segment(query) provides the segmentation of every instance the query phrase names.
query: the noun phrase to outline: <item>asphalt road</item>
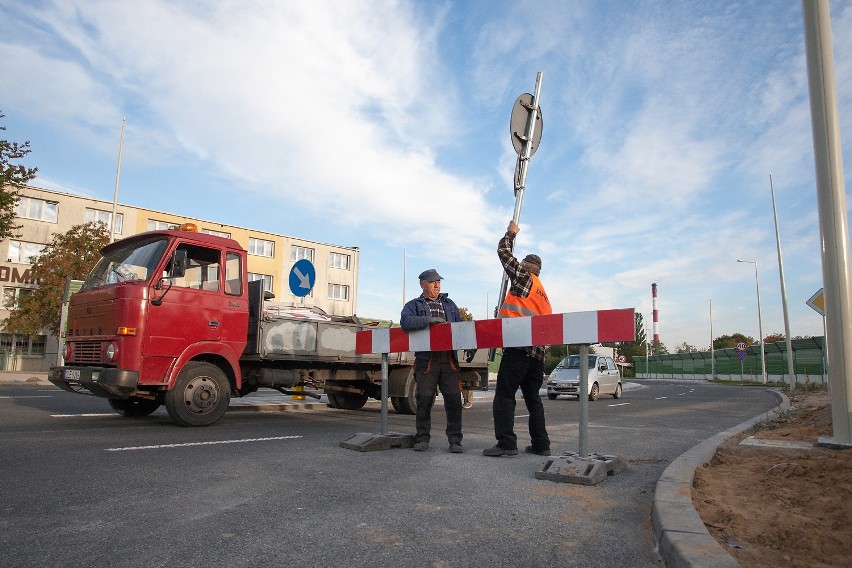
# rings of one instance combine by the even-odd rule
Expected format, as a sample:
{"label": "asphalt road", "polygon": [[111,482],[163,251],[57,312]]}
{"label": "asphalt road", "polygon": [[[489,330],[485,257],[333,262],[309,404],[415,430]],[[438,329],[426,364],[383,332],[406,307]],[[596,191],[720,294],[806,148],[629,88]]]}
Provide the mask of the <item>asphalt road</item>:
{"label": "asphalt road", "polygon": [[[356,412],[319,407],[289,412],[229,411],[219,423],[203,429],[174,426],[163,409],[144,419],[127,419],[111,413],[106,401],[41,386],[0,386],[0,561],[5,567],[134,567],[345,566],[349,567],[574,566],[663,566],[649,525],[654,485],[667,464],[700,441],[774,407],[780,399],[767,389],[678,381],[646,381],[617,401],[607,397],[589,404],[589,451],[622,457],[629,469],[592,486],[534,479],[546,459],[539,456],[485,458],[480,451],[494,444],[489,393],[479,393],[473,408],[464,411],[465,454],[449,454],[444,433],[445,420],[440,398],[433,414],[432,446],[426,453],[400,449],[363,453],[338,446],[358,432],[380,433],[380,413],[377,403]],[[578,402],[563,397],[544,401],[553,452],[578,451]],[[413,433],[415,418],[390,412],[389,431]],[[524,403],[519,399],[516,427],[521,447],[529,443]]]}

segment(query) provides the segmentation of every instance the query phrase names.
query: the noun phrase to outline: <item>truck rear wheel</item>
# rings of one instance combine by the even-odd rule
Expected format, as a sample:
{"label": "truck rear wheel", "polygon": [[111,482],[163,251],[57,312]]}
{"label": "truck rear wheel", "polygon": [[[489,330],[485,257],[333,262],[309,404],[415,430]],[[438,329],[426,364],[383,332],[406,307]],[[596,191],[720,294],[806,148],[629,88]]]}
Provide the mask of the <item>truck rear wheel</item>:
{"label": "truck rear wheel", "polygon": [[144,417],[149,415],[158,409],[161,405],[160,401],[132,397],[126,400],[116,399],[109,399],[108,401],[112,409],[118,414],[128,418],[135,417]]}
{"label": "truck rear wheel", "polygon": [[405,381],[404,390],[404,396],[391,397],[392,404],[397,413],[411,415],[416,414],[417,405],[416,396],[416,384],[414,378],[413,368]]}
{"label": "truck rear wheel", "polygon": [[230,386],[227,378],[220,368],[210,363],[202,362],[188,362],[180,372],[173,388],[166,392],[165,405],[169,415],[176,422],[185,426],[207,426],[214,423],[220,419],[228,409],[230,398]]}
{"label": "truck rear wheel", "polygon": [[359,410],[365,405],[368,399],[368,395],[365,393],[360,394],[350,393],[336,393],[334,396],[337,408],[348,410]]}
{"label": "truck rear wheel", "polygon": [[340,409],[341,407],[338,402],[337,395],[334,393],[327,393],[328,403],[328,405],[332,408],[336,409]]}

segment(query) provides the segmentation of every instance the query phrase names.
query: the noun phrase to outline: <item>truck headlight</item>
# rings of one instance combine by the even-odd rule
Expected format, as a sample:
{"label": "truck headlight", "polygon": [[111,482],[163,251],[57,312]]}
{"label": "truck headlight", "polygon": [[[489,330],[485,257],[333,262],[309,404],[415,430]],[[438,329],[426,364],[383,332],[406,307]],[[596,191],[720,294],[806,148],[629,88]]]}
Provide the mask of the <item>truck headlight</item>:
{"label": "truck headlight", "polygon": [[117,352],[117,348],[115,344],[111,343],[107,346],[106,353],[107,358],[109,361],[113,361],[115,357]]}

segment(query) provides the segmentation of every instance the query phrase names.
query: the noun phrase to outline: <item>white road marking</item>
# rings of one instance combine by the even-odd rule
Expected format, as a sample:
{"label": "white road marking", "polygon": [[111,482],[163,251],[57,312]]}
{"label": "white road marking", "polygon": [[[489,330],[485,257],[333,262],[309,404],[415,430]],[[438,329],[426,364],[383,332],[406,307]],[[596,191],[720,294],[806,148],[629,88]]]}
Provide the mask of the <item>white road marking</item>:
{"label": "white road marking", "polygon": [[0,396],[0,399],[19,399],[40,398],[51,398],[51,396],[47,395],[24,395],[20,396]]}
{"label": "white road marking", "polygon": [[629,405],[632,403],[626,402],[622,403],[617,403],[608,405],[612,407],[625,405]]}
{"label": "white road marking", "polygon": [[285,436],[247,439],[214,441],[185,443],[169,444],[129,447],[107,448],[104,450],[113,452],[118,451],[146,450],[151,449],[158,449],[182,447],[227,444],[279,440],[297,439],[303,437],[298,435],[296,436]]}
{"label": "white road marking", "polygon": [[118,417],[118,415],[113,413],[82,413],[80,414],[54,414],[50,415],[51,417],[60,418],[90,417],[111,417],[113,416]]}
{"label": "white road marking", "polygon": [[662,396],[664,397],[656,397],[655,400],[661,400],[669,398],[666,396]]}

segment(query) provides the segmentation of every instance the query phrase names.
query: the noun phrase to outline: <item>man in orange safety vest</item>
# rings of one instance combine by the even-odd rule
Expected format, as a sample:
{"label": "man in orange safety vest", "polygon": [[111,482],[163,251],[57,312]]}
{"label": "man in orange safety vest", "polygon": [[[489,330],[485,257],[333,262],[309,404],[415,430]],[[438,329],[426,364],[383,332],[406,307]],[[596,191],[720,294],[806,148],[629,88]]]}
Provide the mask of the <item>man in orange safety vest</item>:
{"label": "man in orange safety vest", "polygon": [[[514,431],[515,397],[520,387],[529,415],[529,431],[532,443],[525,448],[525,452],[540,455],[550,455],[550,440],[546,430],[544,410],[539,391],[543,383],[544,367],[544,346],[504,348],[499,368],[493,403],[493,418],[497,445],[482,451],[484,455],[494,457],[518,455],[517,437]],[[552,314],[552,308],[539,276],[542,264],[539,255],[529,254],[520,262],[512,254],[514,239],[520,229],[514,221],[510,221],[506,232],[498,244],[498,255],[510,282],[508,292],[499,310],[499,317],[519,317]]]}

